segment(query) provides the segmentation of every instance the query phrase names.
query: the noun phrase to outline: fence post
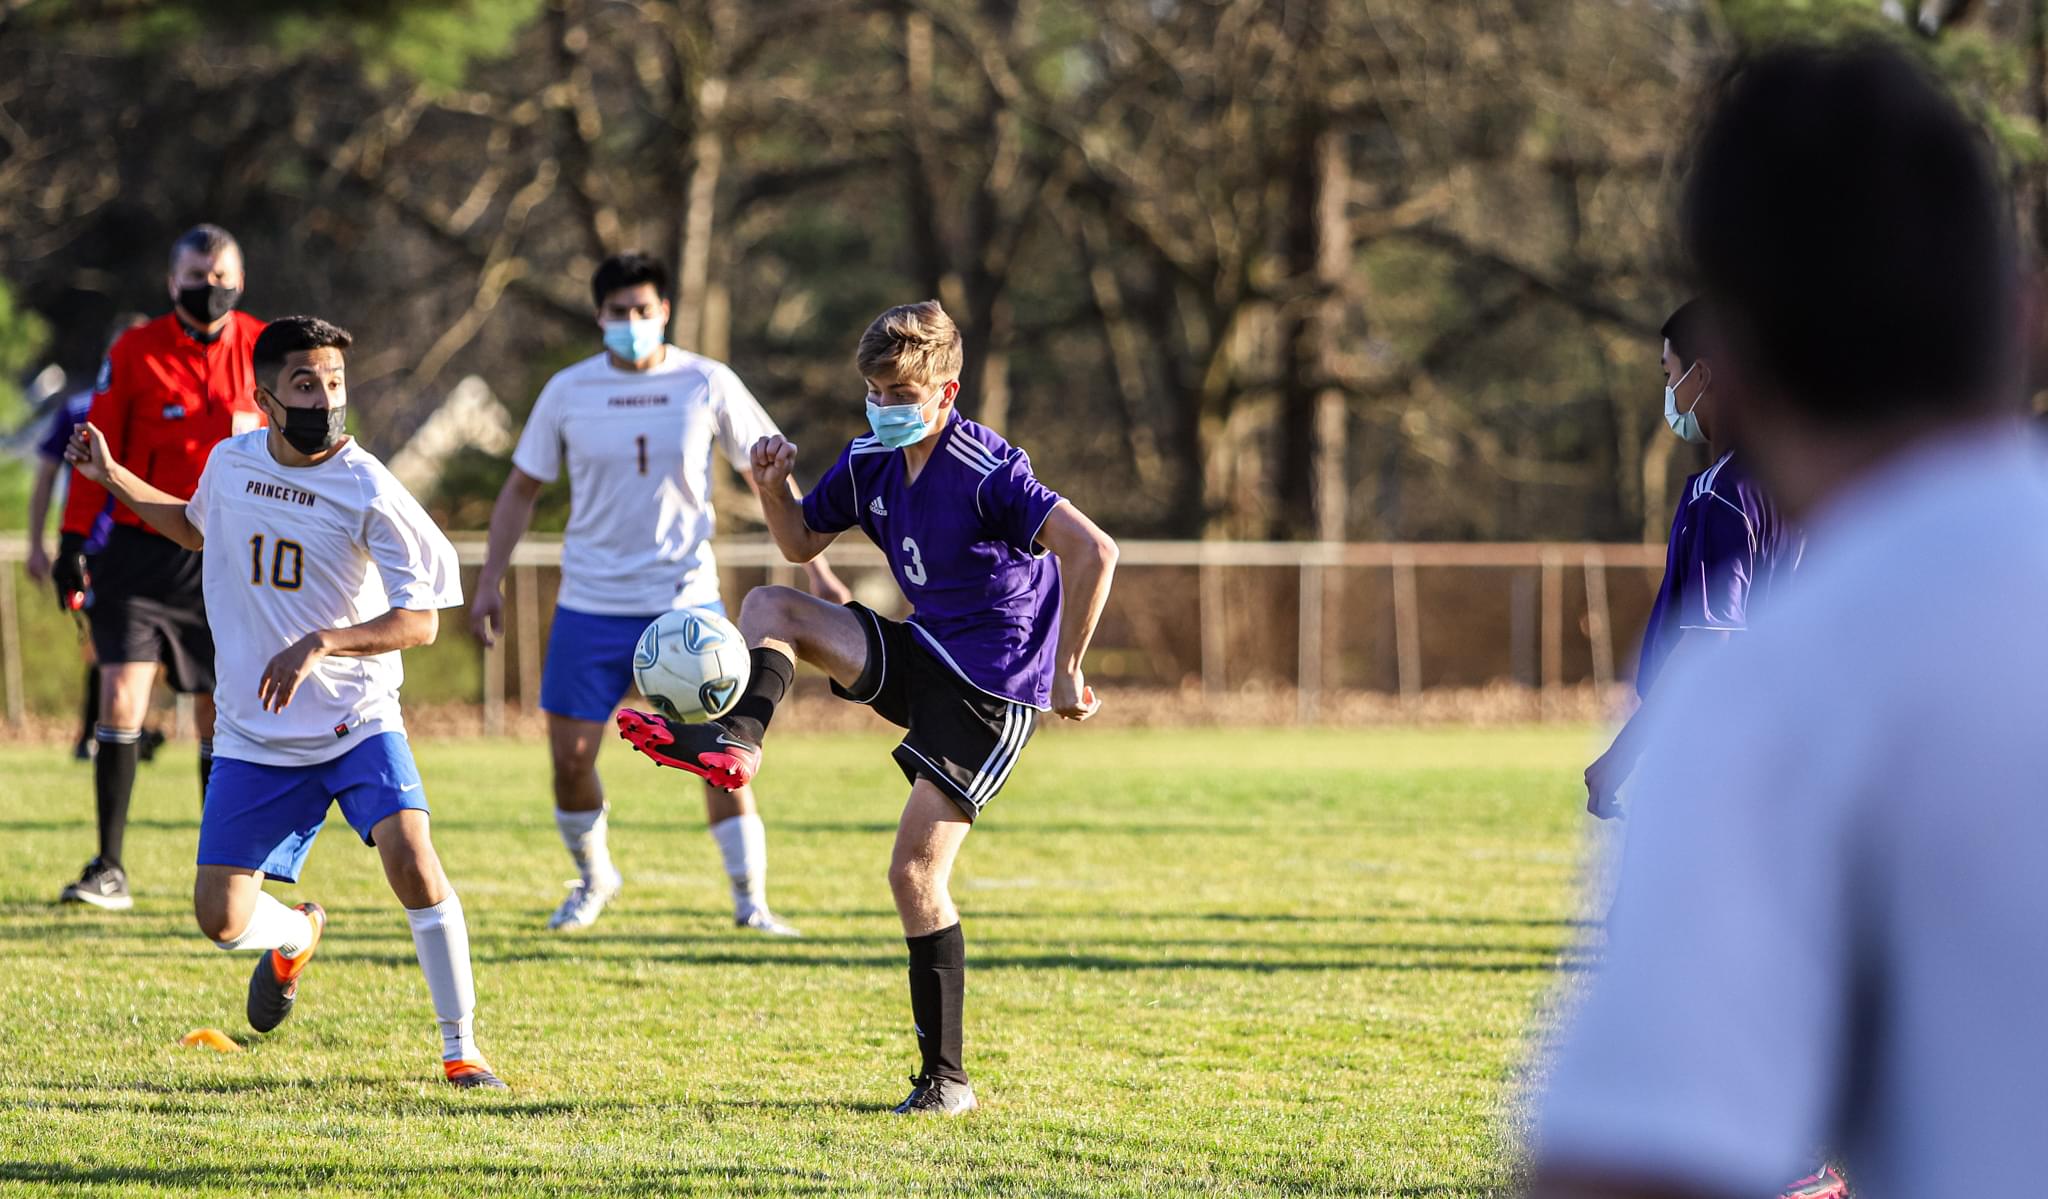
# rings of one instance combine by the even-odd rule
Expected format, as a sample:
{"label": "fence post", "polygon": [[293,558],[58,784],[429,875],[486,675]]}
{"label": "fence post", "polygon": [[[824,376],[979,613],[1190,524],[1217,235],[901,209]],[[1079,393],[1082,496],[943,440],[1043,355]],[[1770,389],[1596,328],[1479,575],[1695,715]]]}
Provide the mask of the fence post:
{"label": "fence post", "polygon": [[4,685],[7,723],[17,730],[23,727],[26,719],[23,675],[16,595],[14,563],[0,561],[0,658],[4,658]]}
{"label": "fence post", "polygon": [[1392,593],[1396,632],[1397,680],[1400,693],[1405,703],[1419,699],[1421,670],[1419,628],[1419,619],[1414,559],[1409,550],[1395,550],[1392,560]]}
{"label": "fence post", "polygon": [[513,602],[517,633],[517,688],[521,709],[530,712],[537,709],[540,682],[539,593],[537,570],[531,564],[513,567]]}
{"label": "fence post", "polygon": [[1199,585],[1199,613],[1202,687],[1205,695],[1212,696],[1221,694],[1227,686],[1225,663],[1226,636],[1223,588],[1220,569],[1211,562],[1207,544],[1197,547],[1201,557],[1198,567]]}
{"label": "fence post", "polygon": [[1297,699],[1297,721],[1304,724],[1312,723],[1318,715],[1320,694],[1323,686],[1322,659],[1324,604],[1324,571],[1321,565],[1306,556],[1300,565],[1298,639]]}
{"label": "fence post", "polygon": [[1614,668],[1611,623],[1603,552],[1596,547],[1586,550],[1584,565],[1588,610],[1588,631],[1594,680],[1602,698],[1613,682]]}
{"label": "fence post", "polygon": [[504,695],[504,654],[502,642],[483,647],[483,731],[486,736],[501,736],[505,730]]}
{"label": "fence post", "polygon": [[1558,692],[1562,688],[1563,618],[1562,554],[1554,548],[1545,547],[1540,555],[1542,585],[1541,608],[1542,621],[1541,654],[1542,661],[1541,706],[1542,716],[1547,719],[1553,716]]}

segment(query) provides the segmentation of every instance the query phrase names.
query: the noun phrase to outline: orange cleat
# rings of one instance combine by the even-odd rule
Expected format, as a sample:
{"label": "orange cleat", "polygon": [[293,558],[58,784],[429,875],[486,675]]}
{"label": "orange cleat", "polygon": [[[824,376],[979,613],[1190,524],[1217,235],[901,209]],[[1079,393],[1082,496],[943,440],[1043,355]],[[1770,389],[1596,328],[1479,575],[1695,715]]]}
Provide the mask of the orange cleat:
{"label": "orange cleat", "polygon": [[265,1034],[278,1026],[290,1013],[295,1003],[298,981],[316,951],[323,934],[327,918],[321,905],[309,901],[295,906],[307,916],[312,928],[311,941],[295,955],[287,957],[276,950],[270,950],[261,956],[250,979],[247,1001],[247,1016],[252,1029]]}
{"label": "orange cleat", "polygon": [[444,1072],[448,1083],[462,1089],[509,1089],[508,1085],[498,1078],[485,1063],[458,1059],[444,1060]]}

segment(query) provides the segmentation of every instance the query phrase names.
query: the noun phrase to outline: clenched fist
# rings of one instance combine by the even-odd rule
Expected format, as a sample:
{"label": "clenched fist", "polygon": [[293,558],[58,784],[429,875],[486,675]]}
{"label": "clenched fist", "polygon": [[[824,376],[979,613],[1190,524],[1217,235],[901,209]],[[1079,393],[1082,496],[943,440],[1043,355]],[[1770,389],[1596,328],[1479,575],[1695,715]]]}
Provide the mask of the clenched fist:
{"label": "clenched fist", "polygon": [[792,474],[798,447],[779,434],[762,438],[755,443],[751,451],[751,467],[754,481],[763,493],[778,493],[784,489]]}

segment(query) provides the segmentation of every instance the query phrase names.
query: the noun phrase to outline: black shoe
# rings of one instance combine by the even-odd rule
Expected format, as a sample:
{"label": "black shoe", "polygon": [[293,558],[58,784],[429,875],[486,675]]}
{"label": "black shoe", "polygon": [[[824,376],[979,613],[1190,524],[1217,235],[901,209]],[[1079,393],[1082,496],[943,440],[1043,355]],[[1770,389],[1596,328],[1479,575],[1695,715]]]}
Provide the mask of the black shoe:
{"label": "black shoe", "polygon": [[81,739],[75,744],[72,754],[73,760],[81,762],[89,762],[94,759],[96,750],[96,742],[93,737],[88,736]]}
{"label": "black shoe", "polygon": [[85,903],[109,910],[126,910],[132,908],[133,904],[124,870],[118,865],[105,863],[97,856],[86,865],[78,880],[67,885],[60,894],[60,903]]}
{"label": "black shoe", "polygon": [[907,1098],[892,1110],[896,1115],[929,1115],[955,1117],[974,1111],[978,1105],[973,1089],[968,1083],[927,1076],[912,1076],[913,1089]]}
{"label": "black shoe", "polygon": [[299,982],[323,935],[326,921],[324,910],[317,903],[307,902],[295,906],[307,916],[312,927],[312,939],[295,957],[287,958],[274,949],[263,952],[251,977],[247,991],[246,1014],[252,1029],[260,1033],[267,1033],[276,1028],[292,1011]]}
{"label": "black shoe", "polygon": [[138,760],[142,762],[152,762],[156,751],[166,742],[166,735],[159,729],[144,729],[138,742]]}
{"label": "black shoe", "polygon": [[715,786],[732,792],[748,784],[760,767],[761,747],[734,736],[723,722],[683,723],[659,714],[622,709],[615,719],[620,733],[636,750],[658,763],[696,774]]}

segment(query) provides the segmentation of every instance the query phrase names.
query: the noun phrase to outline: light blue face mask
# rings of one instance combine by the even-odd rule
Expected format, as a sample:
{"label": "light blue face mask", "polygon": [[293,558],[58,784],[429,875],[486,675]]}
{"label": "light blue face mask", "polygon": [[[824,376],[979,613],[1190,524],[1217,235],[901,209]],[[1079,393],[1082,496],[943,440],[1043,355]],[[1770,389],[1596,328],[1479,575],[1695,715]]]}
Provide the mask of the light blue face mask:
{"label": "light blue face mask", "polygon": [[1694,444],[1704,443],[1707,439],[1696,415],[1697,404],[1704,395],[1704,388],[1688,410],[1680,412],[1677,406],[1676,387],[1684,381],[1698,365],[1696,361],[1681,377],[1677,384],[1669,385],[1664,389],[1665,417],[1668,426],[1674,434],[1686,442]]}
{"label": "light blue face mask", "polygon": [[664,322],[657,318],[602,322],[604,344],[609,351],[627,363],[639,363],[653,357],[664,343]]}
{"label": "light blue face mask", "polygon": [[866,401],[867,416],[873,433],[882,444],[892,449],[899,449],[921,442],[931,431],[931,422],[923,416],[927,400],[912,404],[880,405],[871,398]]}

